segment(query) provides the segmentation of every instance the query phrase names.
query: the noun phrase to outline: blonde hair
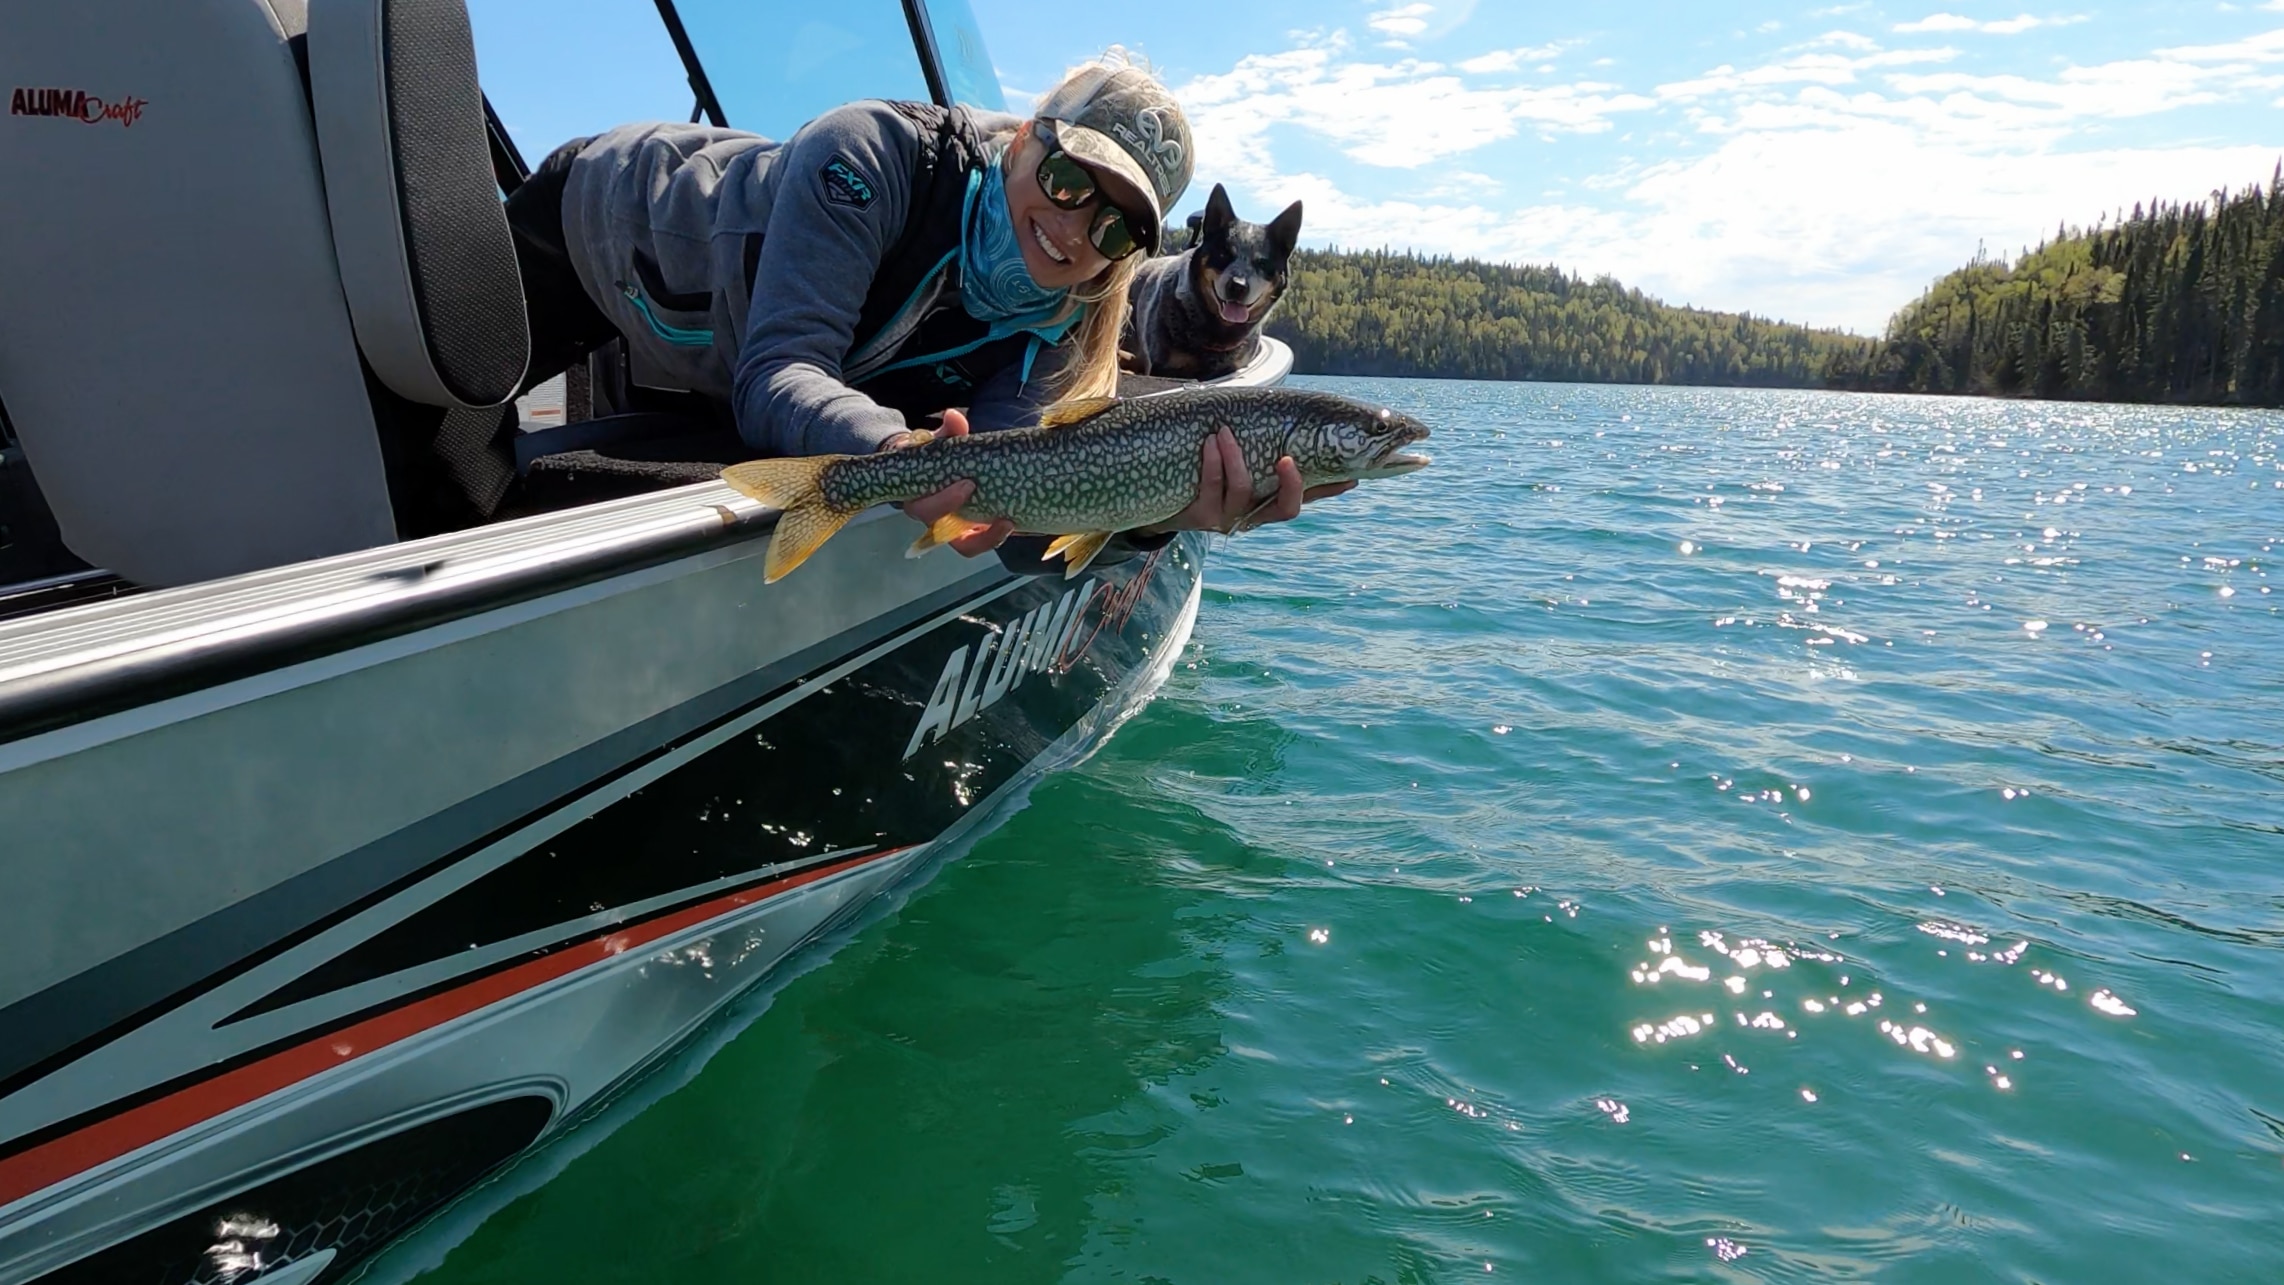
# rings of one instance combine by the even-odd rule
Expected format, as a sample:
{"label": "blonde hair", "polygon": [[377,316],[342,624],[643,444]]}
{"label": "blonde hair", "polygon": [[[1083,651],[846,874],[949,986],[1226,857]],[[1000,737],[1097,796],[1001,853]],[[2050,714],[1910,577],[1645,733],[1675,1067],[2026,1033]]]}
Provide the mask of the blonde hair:
{"label": "blonde hair", "polygon": [[[1064,340],[1075,345],[1074,355],[1043,383],[1054,402],[1116,396],[1120,366],[1119,344],[1128,314],[1131,286],[1147,254],[1139,250],[1111,264],[1090,283],[1071,289],[1071,306],[1085,308],[1085,313]],[[1038,97],[1045,102],[1070,81],[1105,67],[1130,68],[1154,75],[1143,60],[1123,47],[1114,45],[1099,57],[1069,69],[1061,79]],[[1035,117],[1021,128],[1023,137],[1029,137]]]}

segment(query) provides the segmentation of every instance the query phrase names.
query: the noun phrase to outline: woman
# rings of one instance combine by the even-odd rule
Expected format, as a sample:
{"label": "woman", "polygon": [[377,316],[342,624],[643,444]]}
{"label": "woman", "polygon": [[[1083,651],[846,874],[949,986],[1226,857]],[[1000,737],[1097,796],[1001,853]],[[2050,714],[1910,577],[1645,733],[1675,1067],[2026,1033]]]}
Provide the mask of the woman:
{"label": "woman", "polygon": [[[613,336],[623,336],[639,383],[695,391],[729,405],[747,446],[767,454],[865,453],[911,443],[914,425],[940,417],[942,433],[1028,424],[1050,400],[1114,393],[1128,285],[1193,171],[1189,126],[1170,94],[1144,71],[1109,59],[1079,68],[1042,98],[1031,120],[920,103],[857,102],[824,114],[781,144],[739,132],[682,124],[631,125],[560,147],[507,202],[531,310],[534,380],[554,374]],[[1163,529],[1230,529],[1255,507],[1241,455],[1226,432],[1205,447],[1197,502]],[[1280,492],[1261,519],[1295,516],[1304,497],[1296,468],[1280,461]],[[905,507],[923,522],[955,510],[973,490],[966,482]],[[951,542],[969,556],[998,546],[1011,531],[1003,520]]]}

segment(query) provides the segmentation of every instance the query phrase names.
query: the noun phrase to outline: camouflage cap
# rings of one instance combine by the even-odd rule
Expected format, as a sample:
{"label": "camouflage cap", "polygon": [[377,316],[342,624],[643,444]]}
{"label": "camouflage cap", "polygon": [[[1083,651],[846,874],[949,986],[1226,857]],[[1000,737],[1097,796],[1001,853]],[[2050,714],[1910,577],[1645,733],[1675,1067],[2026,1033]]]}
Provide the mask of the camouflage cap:
{"label": "camouflage cap", "polygon": [[1151,201],[1150,208],[1125,211],[1136,236],[1152,252],[1159,248],[1162,219],[1188,186],[1194,167],[1194,149],[1187,120],[1170,92],[1146,72],[1134,67],[1097,64],[1074,74],[1039,102],[1034,117],[1053,125],[1058,146],[1084,164],[1110,173]]}

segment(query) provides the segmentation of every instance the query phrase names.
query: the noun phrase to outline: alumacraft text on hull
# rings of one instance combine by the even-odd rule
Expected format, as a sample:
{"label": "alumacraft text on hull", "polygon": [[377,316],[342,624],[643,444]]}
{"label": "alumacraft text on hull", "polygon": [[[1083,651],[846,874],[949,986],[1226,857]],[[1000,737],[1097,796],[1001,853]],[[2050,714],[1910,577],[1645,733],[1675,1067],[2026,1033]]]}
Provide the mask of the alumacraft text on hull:
{"label": "alumacraft text on hull", "polygon": [[[630,1081],[788,953],[895,881],[1037,772],[1089,747],[1164,674],[1195,616],[1203,543],[1193,538],[1067,582],[946,555],[906,560],[910,522],[867,514],[797,577],[765,589],[759,570],[773,516],[717,482],[663,489],[400,543],[391,425],[452,423],[481,364],[451,350],[453,326],[500,312],[449,298],[410,203],[360,223],[330,148],[393,148],[386,172],[420,177],[447,131],[417,114],[455,101],[447,72],[468,56],[419,44],[451,29],[459,0],[321,0],[312,7],[304,95],[297,14],[261,0],[93,0],[8,20],[0,80],[138,97],[141,116],[0,116],[0,166],[41,197],[0,196],[0,389],[17,434],[0,474],[35,466],[66,542],[127,580],[78,569],[1,601],[0,731],[0,1282],[331,1280]],[[357,315],[340,276],[354,242],[402,274],[394,318]],[[889,9],[938,97],[974,75],[944,64],[926,11]],[[385,121],[310,126],[328,110],[328,80],[363,69]],[[425,363],[445,397],[420,404],[377,372]],[[1271,343],[1244,382],[1280,379],[1290,355]],[[363,23],[364,39],[327,42],[326,22]],[[125,233],[138,227],[175,240],[157,253]],[[713,97],[677,22],[691,82]]]}

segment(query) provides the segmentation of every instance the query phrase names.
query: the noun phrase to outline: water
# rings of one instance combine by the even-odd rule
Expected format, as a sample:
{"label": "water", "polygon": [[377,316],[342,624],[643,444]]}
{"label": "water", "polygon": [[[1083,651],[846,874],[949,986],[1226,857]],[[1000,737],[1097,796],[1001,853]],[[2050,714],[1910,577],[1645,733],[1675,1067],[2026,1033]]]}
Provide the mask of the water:
{"label": "water", "polygon": [[1434,469],[1366,489],[1218,554],[1193,650],[1153,707],[900,909],[793,983],[695,1073],[582,1136],[391,1266],[432,1285],[517,1281],[1427,1282],[1432,1281],[2275,1281],[2284,1267],[2284,638],[2269,570],[2284,532],[2284,415],[1807,394],[1307,379],[1401,407],[1436,426]]}

